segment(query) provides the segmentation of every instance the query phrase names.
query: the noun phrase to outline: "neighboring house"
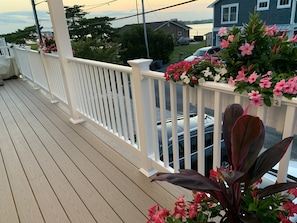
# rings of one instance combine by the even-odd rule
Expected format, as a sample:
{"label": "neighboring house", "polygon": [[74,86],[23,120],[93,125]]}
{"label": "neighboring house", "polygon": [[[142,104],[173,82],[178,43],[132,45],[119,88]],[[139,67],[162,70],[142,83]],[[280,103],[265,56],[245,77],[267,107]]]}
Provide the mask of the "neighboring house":
{"label": "neighboring house", "polygon": [[217,47],[220,43],[220,39],[218,37],[218,32],[219,28],[223,26],[230,28],[234,25],[240,27],[249,22],[249,14],[255,11],[259,13],[262,20],[269,26],[276,24],[278,30],[283,31],[287,30],[288,37],[292,37],[297,31],[296,18],[296,0],[230,0],[217,0],[207,7],[213,7],[214,16],[213,21],[213,36],[212,44]]}
{"label": "neighboring house", "polygon": [[[176,41],[182,37],[189,38],[190,36],[190,32],[191,27],[187,26],[183,23],[182,22],[177,20],[178,19],[173,19],[168,21],[154,22],[150,23],[146,23],[146,27],[151,29],[154,31],[161,30],[165,33],[170,33],[175,41]],[[126,25],[122,27],[119,29],[119,33],[121,34],[126,31],[131,29],[133,25],[134,26],[137,24],[132,24],[130,25]],[[142,27],[142,23],[137,25],[141,25]]]}

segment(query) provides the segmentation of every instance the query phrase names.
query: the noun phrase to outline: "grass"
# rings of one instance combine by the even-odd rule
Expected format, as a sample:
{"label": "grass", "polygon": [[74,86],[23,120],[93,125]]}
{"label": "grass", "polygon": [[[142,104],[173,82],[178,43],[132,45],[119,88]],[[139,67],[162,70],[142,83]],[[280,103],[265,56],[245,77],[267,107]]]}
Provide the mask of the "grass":
{"label": "grass", "polygon": [[184,59],[192,54],[198,49],[205,46],[205,41],[200,42],[192,43],[188,45],[176,46],[174,49],[173,53],[171,55],[169,64],[170,63],[174,63]]}

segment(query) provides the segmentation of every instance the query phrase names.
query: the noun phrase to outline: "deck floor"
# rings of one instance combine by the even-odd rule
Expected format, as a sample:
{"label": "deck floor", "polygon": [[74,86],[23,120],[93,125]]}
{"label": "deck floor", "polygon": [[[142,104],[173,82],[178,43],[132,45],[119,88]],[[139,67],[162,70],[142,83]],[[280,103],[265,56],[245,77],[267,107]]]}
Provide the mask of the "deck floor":
{"label": "deck floor", "polygon": [[146,177],[131,163],[112,150],[108,144],[97,137],[82,124],[73,125],[69,121],[69,114],[55,104],[50,103],[47,97],[32,88],[28,83],[20,79],[5,81],[4,86],[0,86],[0,199],[0,222],[7,223],[19,222],[24,223],[60,223],[74,222],[81,223],[85,222],[116,223],[120,222],[135,223],[147,222],[147,209],[156,203],[171,210],[176,197],[174,192],[169,192],[165,183],[150,183],[151,179]]}

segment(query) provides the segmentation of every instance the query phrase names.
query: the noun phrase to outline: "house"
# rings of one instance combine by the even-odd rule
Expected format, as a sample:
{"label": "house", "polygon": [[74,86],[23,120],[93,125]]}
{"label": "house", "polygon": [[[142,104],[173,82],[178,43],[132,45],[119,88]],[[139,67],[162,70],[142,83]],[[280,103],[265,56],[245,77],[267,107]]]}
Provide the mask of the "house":
{"label": "house", "polygon": [[[186,38],[190,38],[190,32],[191,27],[187,26],[182,22],[177,20],[178,19],[172,19],[168,21],[164,21],[156,22],[146,23],[146,27],[152,29],[150,30],[156,31],[161,30],[166,33],[170,33],[175,41],[179,40],[182,37]],[[134,26],[137,24],[129,24],[131,25],[126,25],[120,28],[119,31],[120,34],[132,28],[132,26]]]}
{"label": "house", "polygon": [[221,40],[218,37],[218,31],[222,26],[231,28],[234,25],[239,27],[248,22],[249,20],[249,14],[255,11],[259,13],[262,20],[265,21],[268,26],[276,25],[278,30],[283,31],[287,30],[287,34],[290,38],[297,32],[296,15],[296,0],[244,0],[240,1],[236,0],[217,0],[207,7],[211,8],[212,6],[214,15],[213,22],[213,36],[212,44],[218,46]]}

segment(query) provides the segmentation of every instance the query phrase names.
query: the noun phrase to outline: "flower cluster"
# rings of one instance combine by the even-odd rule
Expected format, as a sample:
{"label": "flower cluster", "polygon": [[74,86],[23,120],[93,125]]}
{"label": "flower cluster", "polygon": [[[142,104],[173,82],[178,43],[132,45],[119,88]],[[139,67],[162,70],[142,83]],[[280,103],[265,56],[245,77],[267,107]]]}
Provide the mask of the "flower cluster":
{"label": "flower cluster", "polygon": [[43,52],[47,53],[56,52],[57,50],[57,49],[54,37],[49,36],[45,36],[47,37],[44,37],[42,42],[39,43],[39,45],[43,51]]}
{"label": "flower cluster", "polygon": [[206,54],[201,58],[197,58],[190,62],[186,61],[182,61],[175,64],[169,65],[164,75],[164,76],[167,81],[172,80],[176,82],[181,80],[185,84],[187,84],[193,87],[202,83],[206,81],[224,82],[226,80],[224,75],[227,73],[225,66],[217,57],[213,57]]}
{"label": "flower cluster", "polygon": [[[184,223],[192,223],[196,222],[205,223],[210,221],[223,220],[219,222],[225,222],[223,214],[223,208],[220,204],[214,197],[207,193],[193,191],[193,200],[189,202],[185,202],[184,195],[181,195],[174,205],[173,214],[165,208],[162,208],[157,204],[150,208],[148,214],[149,219],[146,223],[171,223],[175,222]],[[256,213],[257,217],[263,222],[280,223],[292,223],[290,218],[297,214],[297,204],[293,203],[293,201],[297,196],[297,188],[290,189],[285,192],[281,192],[276,194],[270,195],[264,198],[259,198],[257,192],[259,183],[261,183],[260,179],[246,191],[242,198],[243,200],[240,210],[243,213],[247,215],[250,213]],[[216,172],[212,170],[210,177],[215,182],[220,175]],[[257,222],[254,218],[251,222]]]}
{"label": "flower cluster", "polygon": [[252,104],[257,105],[265,104],[271,106],[271,99],[275,96],[283,96],[291,98],[297,95],[297,79],[296,75],[297,65],[297,48],[294,46],[297,41],[297,34],[289,40],[286,32],[282,32],[276,29],[276,25],[270,27],[266,26],[264,22],[259,19],[259,14],[251,14],[249,23],[244,25],[243,29],[234,26],[229,31],[226,27],[222,27],[219,31],[221,38],[221,42],[222,52],[220,56],[226,63],[228,80],[228,83],[236,86],[236,90],[240,93],[247,91]]}
{"label": "flower cluster", "polygon": [[241,93],[247,92],[252,103],[250,104],[271,106],[271,98],[283,96],[290,99],[296,96],[297,92],[297,49],[296,45],[297,39],[296,35],[289,39],[285,32],[278,31],[275,25],[271,27],[266,26],[264,22],[259,19],[259,14],[255,13],[250,15],[250,21],[241,28],[234,26],[230,29],[226,27],[220,28],[219,33],[222,51],[219,53],[217,58],[208,57],[201,60],[197,59],[191,63],[183,61],[177,64],[169,66],[165,74],[166,80],[181,81],[192,86],[198,85],[202,81],[218,81],[228,83],[235,86],[235,91]]}

